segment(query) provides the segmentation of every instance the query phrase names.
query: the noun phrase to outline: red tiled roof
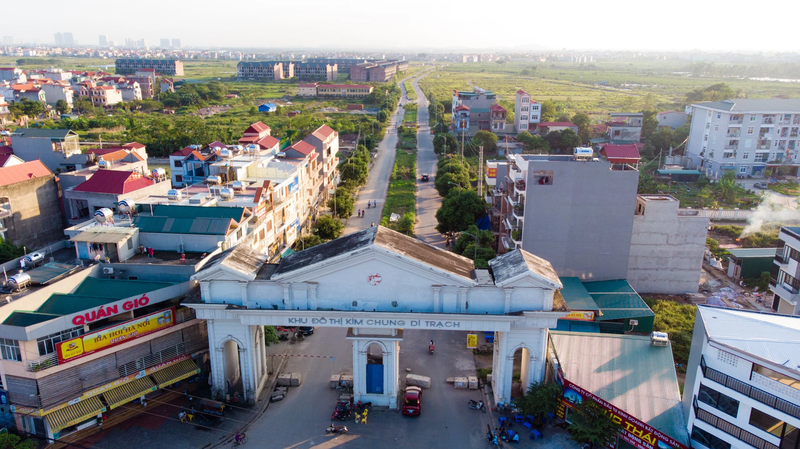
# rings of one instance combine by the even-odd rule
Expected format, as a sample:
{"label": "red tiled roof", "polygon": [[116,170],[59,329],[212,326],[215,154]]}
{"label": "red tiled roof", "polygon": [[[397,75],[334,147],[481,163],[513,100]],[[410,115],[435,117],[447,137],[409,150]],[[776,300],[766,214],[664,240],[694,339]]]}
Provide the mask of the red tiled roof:
{"label": "red tiled roof", "polygon": [[103,160],[108,161],[116,161],[121,160],[128,156],[128,152],[122,149],[117,150],[109,152],[102,154],[97,155],[103,158]]}
{"label": "red tiled roof", "polygon": [[537,125],[540,127],[573,127],[577,126],[574,123],[570,122],[541,122]]}
{"label": "red tiled roof", "polygon": [[183,157],[187,156],[193,152],[194,150],[190,147],[186,147],[184,148],[176,151],[170,154],[170,156],[183,156]]}
{"label": "red tiled roof", "polygon": [[244,143],[244,144],[257,142],[255,141],[259,140],[259,138],[258,136],[246,136],[239,139],[238,140],[239,143]]}
{"label": "red tiled roof", "polygon": [[518,89],[517,94],[524,95],[529,95],[523,90],[519,90]]}
{"label": "red tiled roof", "polygon": [[270,130],[271,128],[267,125],[260,121],[253,124],[252,124],[245,130],[245,134],[250,133],[259,133]]}
{"label": "red tiled roof", "polygon": [[301,88],[306,87],[304,88],[317,87],[317,83],[312,83],[310,84],[300,84],[299,87]]}
{"label": "red tiled roof", "polygon": [[72,190],[77,191],[114,194],[126,194],[154,184],[153,181],[135,172],[112,170],[97,170],[92,177],[77,186]]}
{"label": "red tiled roof", "polygon": [[14,154],[0,154],[0,167],[3,167],[6,163],[13,155]]}
{"label": "red tiled roof", "polygon": [[500,105],[498,104],[493,104],[490,106],[490,110],[493,111],[499,111],[506,112],[506,109]]}
{"label": "red tiled roof", "polygon": [[0,167],[0,186],[5,186],[25,181],[33,178],[51,175],[52,173],[40,160],[36,160],[6,167]]}
{"label": "red tiled roof", "polygon": [[606,144],[601,151],[601,155],[605,156],[610,162],[638,162],[641,158],[639,151],[635,145],[631,144],[623,144],[619,145],[613,144]]}
{"label": "red tiled roof", "polygon": [[310,154],[315,151],[315,147],[307,142],[303,141],[299,141],[288,148],[297,151],[306,156]]}
{"label": "red tiled roof", "polygon": [[325,140],[333,134],[337,132],[328,126],[328,125],[324,124],[318,128],[311,133],[313,135],[319,139],[323,141]]}
{"label": "red tiled roof", "polygon": [[208,145],[208,148],[226,148],[228,147],[224,144],[218,141],[214,141]]}
{"label": "red tiled roof", "polygon": [[13,150],[11,146],[0,146],[0,154],[13,154]]}
{"label": "red tiled roof", "polygon": [[258,140],[254,141],[254,143],[260,146],[264,149],[268,149],[272,148],[280,143],[280,140],[272,136],[266,136]]}
{"label": "red tiled roof", "polygon": [[464,105],[460,105],[455,108],[455,111],[460,111],[464,110],[469,111],[470,109],[468,106]]}
{"label": "red tiled roof", "polygon": [[324,84],[316,86],[319,88],[351,88],[368,89],[372,87],[373,86],[368,85],[344,84]]}
{"label": "red tiled roof", "polygon": [[145,145],[137,142],[131,142],[123,145],[122,144],[122,148],[133,150],[146,149]]}

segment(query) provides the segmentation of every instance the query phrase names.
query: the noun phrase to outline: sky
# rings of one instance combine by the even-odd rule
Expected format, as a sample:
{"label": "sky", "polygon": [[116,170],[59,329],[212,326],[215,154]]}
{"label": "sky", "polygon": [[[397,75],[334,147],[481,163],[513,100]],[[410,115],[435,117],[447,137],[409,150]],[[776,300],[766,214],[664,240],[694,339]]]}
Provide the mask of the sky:
{"label": "sky", "polygon": [[36,3],[36,27],[26,20],[4,20],[0,35],[13,37],[15,42],[54,43],[54,32],[72,32],[79,45],[97,45],[101,33],[122,46],[126,38],[147,38],[151,47],[158,46],[161,38],[180,38],[184,47],[321,50],[342,49],[430,51],[487,50],[674,50],[800,52],[795,23],[800,13],[800,0],[774,0],[761,4],[739,0],[711,0],[627,1],[617,2],[578,0],[556,1],[516,0],[475,1],[409,0],[398,2],[367,0],[326,1],[318,0],[287,1],[143,0],[121,6],[107,2],[76,0],[66,6],[63,0],[41,0]]}

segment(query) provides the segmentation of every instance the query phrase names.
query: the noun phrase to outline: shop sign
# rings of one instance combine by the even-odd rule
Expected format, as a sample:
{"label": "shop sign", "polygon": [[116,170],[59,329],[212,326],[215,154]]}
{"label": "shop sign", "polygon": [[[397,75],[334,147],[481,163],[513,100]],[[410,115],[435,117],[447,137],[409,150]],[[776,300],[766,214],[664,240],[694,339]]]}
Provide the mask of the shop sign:
{"label": "shop sign", "polygon": [[477,348],[477,343],[478,339],[477,338],[477,334],[467,334],[467,348],[469,349],[473,349]]}
{"label": "shop sign", "polygon": [[594,321],[595,317],[595,311],[571,311],[564,317],[562,319],[570,320],[585,321]]}
{"label": "shop sign", "polygon": [[584,396],[592,399],[604,408],[607,415],[611,417],[614,422],[620,426],[619,437],[638,449],[689,449],[688,447],[661,432],[581,387],[565,379],[562,401],[557,407],[557,415],[564,420],[566,413],[566,407],[573,408],[577,405],[582,403]]}
{"label": "shop sign", "polygon": [[145,293],[140,298],[136,298],[118,301],[107,305],[100,306],[96,309],[73,316],[71,321],[74,325],[78,326],[86,324],[124,312],[140,308],[149,304],[150,300]]}
{"label": "shop sign", "polygon": [[153,313],[107,328],[58,343],[56,349],[59,365],[112,347],[170,327],[175,324],[175,307]]}
{"label": "shop sign", "polygon": [[256,214],[255,214],[258,220],[258,221],[262,221],[266,219],[267,213],[267,201],[263,201],[257,205],[256,208]]}
{"label": "shop sign", "polygon": [[487,177],[490,178],[496,178],[497,170],[497,168],[487,167]]}

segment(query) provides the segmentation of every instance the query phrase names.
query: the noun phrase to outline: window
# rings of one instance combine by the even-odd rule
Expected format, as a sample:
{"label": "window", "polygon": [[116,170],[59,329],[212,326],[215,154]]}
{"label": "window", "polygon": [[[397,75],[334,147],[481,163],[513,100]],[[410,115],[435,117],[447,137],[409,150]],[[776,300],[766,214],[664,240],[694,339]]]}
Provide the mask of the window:
{"label": "window", "polygon": [[755,155],[754,162],[767,162],[768,160],[769,153],[758,153]]}
{"label": "window", "polygon": [[[43,356],[55,352],[58,343],[77,337],[84,334],[84,330],[83,326],[80,326],[57,333],[56,333],[37,339],[37,344],[39,352],[39,356]],[[129,245],[129,249],[132,249],[132,240],[128,238]]]}
{"label": "window", "polygon": [[749,159],[749,153],[745,152],[742,155],[742,159],[745,160]]}
{"label": "window", "polygon": [[747,132],[748,135],[750,135],[754,134],[754,127],[748,127]]}
{"label": "window", "polygon": [[522,106],[520,110],[523,112],[527,112],[529,110],[528,106]]}
{"label": "window", "polygon": [[695,426],[693,426],[691,435],[691,439],[700,443],[712,449],[731,449],[731,444],[713,435],[706,431]]}
{"label": "window", "polygon": [[133,241],[130,237],[128,240],[127,238],[127,249],[129,250],[133,249]]}
{"label": "window", "polygon": [[[800,390],[800,382],[794,379],[772,370],[763,366],[753,364],[753,372],[757,373],[798,390]],[[795,260],[800,260],[800,255],[796,250],[792,249],[789,256]]]}
{"label": "window", "polygon": [[15,340],[0,338],[0,356],[5,360],[22,361],[21,354],[19,346],[19,342]]}
{"label": "window", "polygon": [[523,123],[521,124],[520,125],[520,129],[527,129],[528,127],[528,125],[524,123]]}
{"label": "window", "polygon": [[537,105],[533,105],[532,108],[533,111],[537,111],[539,110],[539,106]]}
{"label": "window", "polygon": [[738,412],[739,404],[740,402],[726,395],[706,386],[701,384],[696,398],[701,402],[705,403],[718,410],[731,416],[736,417]]}
{"label": "window", "polygon": [[744,145],[745,148],[750,148],[752,144],[752,140],[750,139],[746,139]]}
{"label": "window", "polygon": [[756,120],[756,116],[755,114],[751,114],[749,119],[751,122],[755,122]]}
{"label": "window", "polygon": [[531,115],[531,120],[538,120],[539,118],[539,116],[537,115]]}
{"label": "window", "polygon": [[529,103],[529,98],[525,97],[522,98],[522,103]]}
{"label": "window", "polygon": [[747,171],[747,166],[741,166],[739,172],[741,174],[745,174]]}
{"label": "window", "polygon": [[715,124],[715,132],[719,130],[719,125],[717,124]]}
{"label": "window", "polygon": [[765,413],[755,408],[752,407],[749,422],[751,425],[767,432],[779,438],[783,436],[785,426],[784,422]]}
{"label": "window", "polygon": [[182,175],[175,175],[175,179],[178,183],[182,182]]}
{"label": "window", "polygon": [[524,121],[528,120],[528,116],[527,115],[523,115],[519,118],[522,118],[520,119]]}

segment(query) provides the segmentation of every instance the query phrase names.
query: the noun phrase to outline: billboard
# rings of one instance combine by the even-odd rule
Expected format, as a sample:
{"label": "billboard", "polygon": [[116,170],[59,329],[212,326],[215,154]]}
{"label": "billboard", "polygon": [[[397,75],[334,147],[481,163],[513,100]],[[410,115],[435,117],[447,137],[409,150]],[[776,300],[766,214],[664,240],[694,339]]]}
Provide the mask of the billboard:
{"label": "billboard", "polygon": [[565,316],[561,319],[571,320],[586,321],[594,321],[595,317],[595,311],[571,311]]}
{"label": "billboard", "polygon": [[639,449],[689,449],[688,447],[652,427],[576,384],[564,379],[563,384],[563,394],[562,401],[557,408],[557,415],[564,420],[567,407],[573,408],[582,403],[584,396],[592,399],[604,408],[606,412],[620,427],[619,437]]}
{"label": "billboard", "polygon": [[175,325],[175,307],[153,313],[107,328],[58,343],[56,348],[59,364],[65,363],[85,356],[167,328]]}

